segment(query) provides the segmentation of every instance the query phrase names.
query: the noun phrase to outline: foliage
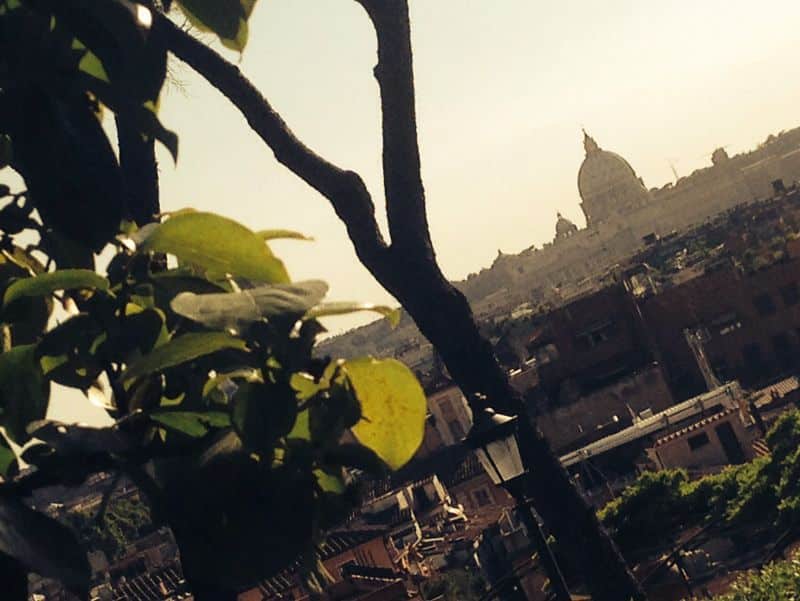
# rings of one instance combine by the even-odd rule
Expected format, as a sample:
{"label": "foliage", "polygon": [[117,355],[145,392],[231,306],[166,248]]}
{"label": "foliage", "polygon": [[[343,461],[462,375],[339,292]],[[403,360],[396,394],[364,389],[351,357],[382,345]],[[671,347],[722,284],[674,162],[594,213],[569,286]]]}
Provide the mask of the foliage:
{"label": "foliage", "polygon": [[599,513],[600,520],[610,528],[621,547],[626,550],[644,548],[668,539],[675,526],[699,525],[718,520],[725,525],[766,524],[785,529],[800,523],[800,411],[792,410],[781,416],[767,434],[767,441],[771,449],[771,456],[758,458],[746,464],[729,467],[717,474],[689,482],[685,472],[678,470],[644,473],[615,500],[606,505]]}
{"label": "foliage", "polygon": [[[38,438],[21,456],[36,472],[6,484],[20,490],[46,483],[78,484],[91,472],[112,468],[127,474],[142,489],[155,522],[168,524],[176,535],[186,576],[197,586],[235,589],[276,572],[301,557],[313,568],[316,542],[354,508],[355,488],[347,475],[351,468],[377,472],[406,463],[422,440],[425,396],[410,371],[397,361],[314,359],[311,350],[323,330],[317,316],[369,309],[396,319],[396,313],[384,307],[354,303],[324,304],[327,286],[320,281],[292,282],[282,261],[270,251],[268,239],[303,236],[275,229],[258,233],[221,215],[184,210],[154,218],[152,223],[133,223],[126,178],[101,120],[106,108],[134,125],[142,141],[160,140],[177,159],[177,136],[161,125],[156,112],[167,63],[157,8],[169,9],[171,2],[0,0],[0,130],[3,166],[23,177],[25,190],[0,184],[0,321],[4,343],[0,359],[0,427],[17,445]],[[79,594],[88,584],[88,562],[75,537],[54,520],[29,508],[11,494],[0,496],[0,552],[18,561],[19,569],[61,579]],[[195,25],[215,32],[226,45],[242,50],[255,0],[175,0]],[[93,428],[44,421],[53,383],[83,391],[116,419],[113,428]],[[123,505],[110,513],[91,540],[117,554],[119,543],[138,532],[139,509]],[[0,444],[0,476],[12,479],[20,466],[10,444]],[[112,257],[104,274],[96,272],[94,255],[104,250]],[[56,301],[64,308],[56,323],[50,317]],[[360,444],[344,441],[349,429]]]}
{"label": "foliage", "polygon": [[452,569],[437,575],[423,582],[420,589],[425,600],[441,599],[445,601],[478,601],[483,598],[486,587],[486,583],[479,574],[464,570]]}
{"label": "foliage", "polygon": [[111,499],[103,514],[98,518],[93,511],[68,513],[65,520],[77,532],[83,546],[90,551],[103,551],[110,561],[122,558],[129,546],[137,540],[150,533],[154,529],[149,509],[140,499],[122,497]]}
{"label": "foliage", "polygon": [[599,516],[602,522],[613,531],[616,540],[622,549],[630,549],[645,546],[652,546],[669,539],[678,520],[686,514],[686,500],[682,492],[682,487],[687,481],[687,474],[681,470],[666,470],[658,472],[645,472],[616,499],[612,501],[601,510]]}
{"label": "foliage", "polygon": [[769,564],[757,572],[749,572],[741,575],[733,585],[729,593],[716,597],[717,601],[778,601],[794,599],[800,590],[800,560],[794,559]]}
{"label": "foliage", "polygon": [[248,39],[248,27],[247,23],[257,0],[175,0],[192,24],[204,31],[211,31],[218,35],[223,44],[228,47],[239,51],[243,51]]}

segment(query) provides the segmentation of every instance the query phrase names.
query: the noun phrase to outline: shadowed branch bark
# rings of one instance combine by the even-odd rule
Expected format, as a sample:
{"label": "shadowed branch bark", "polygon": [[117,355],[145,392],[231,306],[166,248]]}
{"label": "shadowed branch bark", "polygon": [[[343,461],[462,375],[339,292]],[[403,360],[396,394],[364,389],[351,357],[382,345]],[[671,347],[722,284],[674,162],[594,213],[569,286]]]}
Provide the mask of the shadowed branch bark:
{"label": "shadowed branch bark", "polygon": [[242,113],[250,126],[272,150],[277,160],[329,200],[338,216],[345,224],[350,237],[362,262],[378,263],[384,260],[388,250],[375,220],[373,202],[363,181],[356,173],[340,168],[321,157],[297,139],[280,116],[254,85],[242,74],[239,68],[162,16],[168,50],[198,72],[233,103]]}
{"label": "shadowed branch bark", "polygon": [[[155,139],[142,136],[136,123],[131,117],[123,114],[116,114],[116,121],[120,166],[124,187],[125,217],[132,220],[139,226],[152,222],[160,211],[158,166],[155,154]],[[156,63],[151,63],[153,72],[158,73],[162,70],[157,58],[163,58],[165,66],[167,56],[163,51],[157,54]],[[156,9],[153,0],[140,0],[140,2],[152,10]],[[140,98],[139,101],[143,103],[147,98]],[[159,32],[154,32],[156,38]]]}
{"label": "shadowed branch bark", "polygon": [[129,119],[118,115],[116,120],[118,139],[120,166],[123,178],[126,216],[141,226],[151,222],[160,211],[158,170],[153,139],[143,139],[136,124]]}
{"label": "shadowed branch bark", "polygon": [[399,252],[428,258],[434,253],[430,238],[422,179],[416,125],[412,55],[408,23],[408,10],[405,2],[385,2],[370,0],[356,0],[363,6],[378,32],[378,62],[373,72],[380,88],[383,143],[383,167],[387,214],[393,248]]}
{"label": "shadowed branch bark", "polygon": [[[475,393],[486,395],[488,405],[504,412],[526,416],[524,404],[495,358],[491,345],[480,335],[467,299],[445,278],[437,264],[428,228],[417,138],[409,17],[407,0],[356,0],[363,6],[375,27],[378,43],[378,64],[374,72],[381,91],[384,181],[391,245],[384,243],[375,221],[373,201],[359,176],[327,162],[299,141],[262,95],[231,63],[175,26],[167,25],[167,47],[233,102],[280,162],[327,198],[346,227],[359,259],[385,288],[401,303],[441,355],[452,377],[471,400],[473,412],[483,408]],[[645,598],[609,536],[605,533],[592,510],[571,483],[568,474],[532,422],[522,418],[520,441],[529,471],[525,487],[542,519],[585,579],[595,601],[620,601]]]}

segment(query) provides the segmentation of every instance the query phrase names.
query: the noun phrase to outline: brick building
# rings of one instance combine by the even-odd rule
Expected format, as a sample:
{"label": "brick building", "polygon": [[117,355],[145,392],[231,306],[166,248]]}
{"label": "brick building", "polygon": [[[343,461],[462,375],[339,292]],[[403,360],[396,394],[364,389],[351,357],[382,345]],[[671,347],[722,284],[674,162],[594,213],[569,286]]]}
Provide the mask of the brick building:
{"label": "brick building", "polygon": [[714,371],[722,380],[739,379],[747,388],[760,385],[797,367],[797,352],[800,346],[800,259],[787,259],[752,273],[744,273],[730,262],[713,271],[687,281],[640,301],[641,311],[654,339],[675,391],[685,396],[699,391],[705,384],[692,351],[682,333],[687,329],[702,331],[705,352]]}
{"label": "brick building", "polygon": [[712,468],[732,464],[740,464],[753,459],[755,455],[752,445],[753,439],[752,431],[747,429],[741,420],[737,409],[726,409],[694,423],[689,426],[658,439],[648,453],[660,469],[685,468],[692,470]]}
{"label": "brick building", "polygon": [[[320,598],[329,601],[357,600],[362,601],[404,601],[410,599],[400,574],[396,570],[392,556],[393,552],[387,531],[382,527],[342,530],[329,533],[318,550],[320,560],[334,581],[326,588],[325,595]],[[279,574],[263,581],[239,594],[238,601],[297,601],[310,599],[309,594],[302,585],[299,566],[297,564]]]}
{"label": "brick building", "polygon": [[453,382],[445,378],[441,378],[431,386],[427,387],[427,396],[428,410],[433,419],[432,422],[444,444],[449,445],[460,443],[469,431],[472,421],[471,414],[461,391]]}
{"label": "brick building", "polygon": [[[534,365],[538,376],[525,394],[539,426],[556,450],[565,452],[631,424],[637,415],[657,412],[681,400],[700,394],[720,381],[738,380],[747,388],[762,386],[794,372],[800,364],[800,258],[796,249],[800,223],[800,191],[793,189],[766,202],[740,208],[719,220],[683,234],[658,240],[609,274],[606,284],[534,319],[527,333],[528,365]],[[730,243],[745,240],[744,246]]]}

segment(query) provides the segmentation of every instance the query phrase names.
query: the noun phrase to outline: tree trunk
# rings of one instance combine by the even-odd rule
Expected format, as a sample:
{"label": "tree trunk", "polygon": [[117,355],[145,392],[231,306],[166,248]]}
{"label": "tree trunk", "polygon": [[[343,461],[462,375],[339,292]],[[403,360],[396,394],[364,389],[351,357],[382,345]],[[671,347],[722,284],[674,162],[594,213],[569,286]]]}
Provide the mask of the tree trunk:
{"label": "tree trunk", "polygon": [[[474,393],[486,394],[490,406],[501,412],[519,416],[520,447],[527,469],[526,492],[547,527],[555,535],[571,566],[577,566],[595,601],[618,601],[645,598],[619,551],[598,520],[595,512],[573,485],[568,474],[539,431],[531,422],[520,395],[511,387],[507,376],[495,359],[491,346],[480,334],[467,301],[462,294],[428,263],[428,270],[421,266],[396,267],[389,282],[376,276],[399,301],[414,319],[420,330],[439,352],[452,377],[468,398]],[[471,407],[475,411],[481,407]]]}
{"label": "tree trunk", "polygon": [[437,264],[428,228],[417,141],[410,32],[407,0],[356,0],[365,8],[376,29],[378,44],[378,64],[374,70],[381,91],[384,183],[391,244],[385,242],[376,223],[372,199],[359,175],[326,161],[298,140],[265,98],[236,67],[165,19],[163,25],[169,50],[201,74],[242,112],[251,127],[274,152],[276,159],[328,199],[345,226],[359,259],[376,278],[402,305],[437,350],[455,381],[471,401],[473,413],[484,408],[472,393],[481,393],[488,398],[488,405],[502,412],[520,415],[520,445],[528,470],[527,491],[536,509],[572,564],[579,567],[595,601],[622,601],[646,599],[611,538],[600,525],[595,514],[569,480],[569,476],[534,425],[529,421],[522,398],[514,391],[494,355],[491,345],[481,336],[466,298],[444,277]]}
{"label": "tree trunk", "polygon": [[123,178],[125,207],[125,216],[141,226],[153,221],[156,214],[160,212],[158,170],[153,139],[143,139],[137,124],[122,116],[117,116],[116,120],[119,150],[120,166]]}

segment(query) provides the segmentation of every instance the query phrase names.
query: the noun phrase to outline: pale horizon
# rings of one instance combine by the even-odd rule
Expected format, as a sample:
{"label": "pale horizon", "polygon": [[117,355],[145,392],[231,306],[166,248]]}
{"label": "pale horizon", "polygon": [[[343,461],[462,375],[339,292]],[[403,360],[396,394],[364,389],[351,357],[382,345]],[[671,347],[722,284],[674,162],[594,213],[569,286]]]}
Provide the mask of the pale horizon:
{"label": "pale horizon", "polygon": [[[658,3],[617,0],[602,4],[575,1],[543,6],[521,0],[494,2],[441,0],[411,3],[419,135],[432,236],[442,269],[454,281],[490,265],[499,250],[511,254],[552,239],[557,211],[583,226],[575,177],[583,157],[582,126],[603,146],[624,156],[650,188],[674,180],[670,161],[681,176],[709,164],[711,151],[722,145],[732,154],[754,147],[772,133],[799,125],[800,80],[792,79],[798,6],[789,2],[766,2],[753,11],[751,3],[718,1]],[[324,278],[331,283],[330,299],[395,303],[357,261],[344,229],[325,200],[284,168],[224,98],[186,68],[176,68],[185,88],[166,92],[161,117],[182,139],[177,169],[165,153],[161,154],[162,204],[165,210],[188,206],[217,211],[258,229],[276,226],[297,229],[316,238],[316,243],[283,242],[275,245],[295,278]],[[302,140],[328,159],[362,174],[381,213],[382,203],[378,95],[371,71],[376,59],[374,33],[357,3],[328,0],[265,0],[257,4],[241,66]],[[336,333],[374,318],[368,314],[328,321]]]}

